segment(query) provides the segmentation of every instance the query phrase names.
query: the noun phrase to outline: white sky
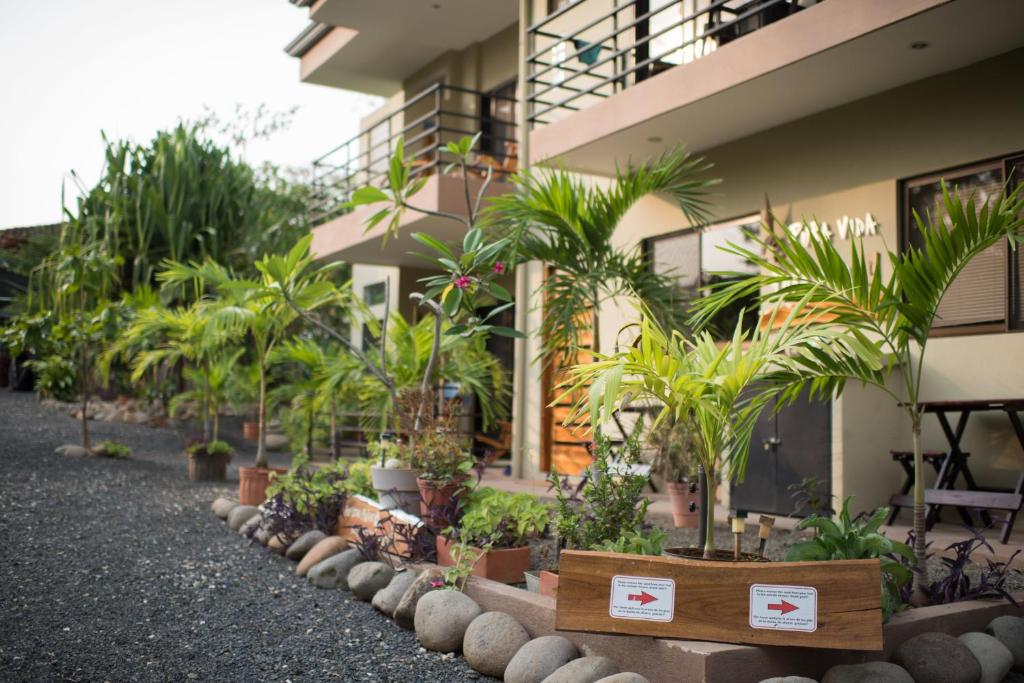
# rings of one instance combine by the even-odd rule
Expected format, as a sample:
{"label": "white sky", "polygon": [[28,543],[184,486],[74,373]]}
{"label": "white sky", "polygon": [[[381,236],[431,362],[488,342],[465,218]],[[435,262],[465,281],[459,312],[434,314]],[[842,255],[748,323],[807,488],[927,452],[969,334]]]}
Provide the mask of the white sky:
{"label": "white sky", "polygon": [[0,0],[0,228],[55,222],[60,218],[60,186],[68,171],[74,169],[90,186],[98,179],[103,160],[102,129],[112,138],[129,137],[140,143],[150,140],[155,131],[173,126],[179,118],[193,119],[202,115],[205,104],[226,119],[239,103],[253,110],[262,103],[274,112],[300,105],[291,127],[268,141],[251,144],[246,154],[250,162],[269,160],[285,166],[303,166],[356,133],[359,117],[374,108],[374,99],[358,94],[299,82],[297,60],[286,55],[282,48],[307,24],[307,10],[297,9],[286,0]]}

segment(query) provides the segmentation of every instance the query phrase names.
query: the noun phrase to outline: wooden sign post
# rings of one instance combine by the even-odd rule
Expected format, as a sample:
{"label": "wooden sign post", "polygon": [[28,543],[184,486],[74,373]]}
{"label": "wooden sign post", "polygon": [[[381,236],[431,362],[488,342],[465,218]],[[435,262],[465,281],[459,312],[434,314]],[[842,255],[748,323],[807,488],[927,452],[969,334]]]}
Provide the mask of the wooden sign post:
{"label": "wooden sign post", "polygon": [[560,554],[556,618],[557,630],[626,634],[753,644],[865,650],[882,650],[881,578],[879,560],[779,563],[743,563],[704,561],[598,552],[564,551]]}

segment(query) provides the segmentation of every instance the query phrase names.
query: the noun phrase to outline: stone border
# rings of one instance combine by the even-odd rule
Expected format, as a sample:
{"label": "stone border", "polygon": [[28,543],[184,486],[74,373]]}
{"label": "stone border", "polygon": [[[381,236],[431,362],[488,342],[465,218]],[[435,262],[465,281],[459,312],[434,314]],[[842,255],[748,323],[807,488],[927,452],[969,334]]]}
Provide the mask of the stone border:
{"label": "stone border", "polygon": [[[944,632],[954,636],[971,631],[981,631],[994,618],[1007,614],[1021,616],[1023,611],[1004,601],[969,601],[910,610],[894,615],[884,627],[885,649],[881,652],[860,652],[789,647],[761,647],[701,641],[673,640],[640,636],[606,635],[555,630],[555,599],[481,578],[472,577],[464,591],[486,611],[504,611],[516,617],[533,638],[557,633],[575,643],[584,654],[600,654],[616,661],[623,671],[633,671],[646,677],[653,683],[666,680],[664,672],[671,672],[671,679],[692,681],[696,683],[755,683],[774,676],[800,675],[818,678],[831,666],[889,659],[898,646],[915,635],[930,631]],[[1024,592],[1013,594],[1019,602],[1024,602]]]}

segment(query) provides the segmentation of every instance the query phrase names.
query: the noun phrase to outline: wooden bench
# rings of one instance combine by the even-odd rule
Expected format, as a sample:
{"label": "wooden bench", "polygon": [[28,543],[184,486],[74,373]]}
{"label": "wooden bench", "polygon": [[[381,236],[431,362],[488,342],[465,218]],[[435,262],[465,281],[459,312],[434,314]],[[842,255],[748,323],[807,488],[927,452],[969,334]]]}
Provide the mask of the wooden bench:
{"label": "wooden bench", "polygon": [[[1005,544],[1009,538],[1016,515],[1024,501],[1024,495],[1012,492],[972,490],[925,489],[925,505],[944,505],[981,510],[997,511],[1005,513],[1000,517],[993,517],[993,522],[1002,524],[1001,542]],[[890,504],[902,506],[913,506],[913,495],[901,494],[892,496]],[[928,530],[933,526],[934,521],[930,520],[927,525]]]}
{"label": "wooden bench", "polygon": [[[906,474],[906,478],[902,487],[899,492],[892,495],[896,496],[907,494],[912,490],[914,482],[914,470],[913,466],[914,456],[913,451],[891,450],[892,459],[900,464]],[[931,465],[937,475],[942,475],[942,466],[946,456],[946,452],[936,451],[923,451],[924,462]],[[892,525],[895,521],[902,506],[890,502],[891,511],[887,521],[887,525]],[[934,488],[945,488],[946,481],[937,481]],[[961,455],[965,458],[970,454],[965,453]],[[937,510],[934,514],[937,521]]]}

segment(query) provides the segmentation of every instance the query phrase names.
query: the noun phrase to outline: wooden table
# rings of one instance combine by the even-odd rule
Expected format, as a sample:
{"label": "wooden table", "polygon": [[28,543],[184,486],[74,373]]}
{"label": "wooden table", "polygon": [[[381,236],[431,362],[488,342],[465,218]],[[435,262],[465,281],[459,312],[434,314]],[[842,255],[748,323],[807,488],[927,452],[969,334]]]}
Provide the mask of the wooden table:
{"label": "wooden table", "polygon": [[[986,526],[991,526],[993,521],[989,511],[1000,511],[1005,514],[997,521],[1003,525],[1001,541],[1007,543],[1018,512],[1024,499],[1024,463],[1021,468],[1014,489],[986,490],[979,488],[968,466],[960,445],[970,415],[975,412],[996,411],[1005,413],[1024,452],[1024,427],[1019,413],[1024,412],[1024,398],[956,401],[936,401],[922,402],[918,405],[924,413],[936,415],[950,448],[943,462],[937,481],[942,483],[940,488],[925,490],[925,501],[929,508],[929,528],[933,523],[938,507],[947,506],[956,507],[967,524],[974,525],[966,509],[974,508],[980,510],[982,519]],[[954,490],[956,480],[961,474],[968,490]],[[951,425],[949,413],[960,413],[955,429]]]}

